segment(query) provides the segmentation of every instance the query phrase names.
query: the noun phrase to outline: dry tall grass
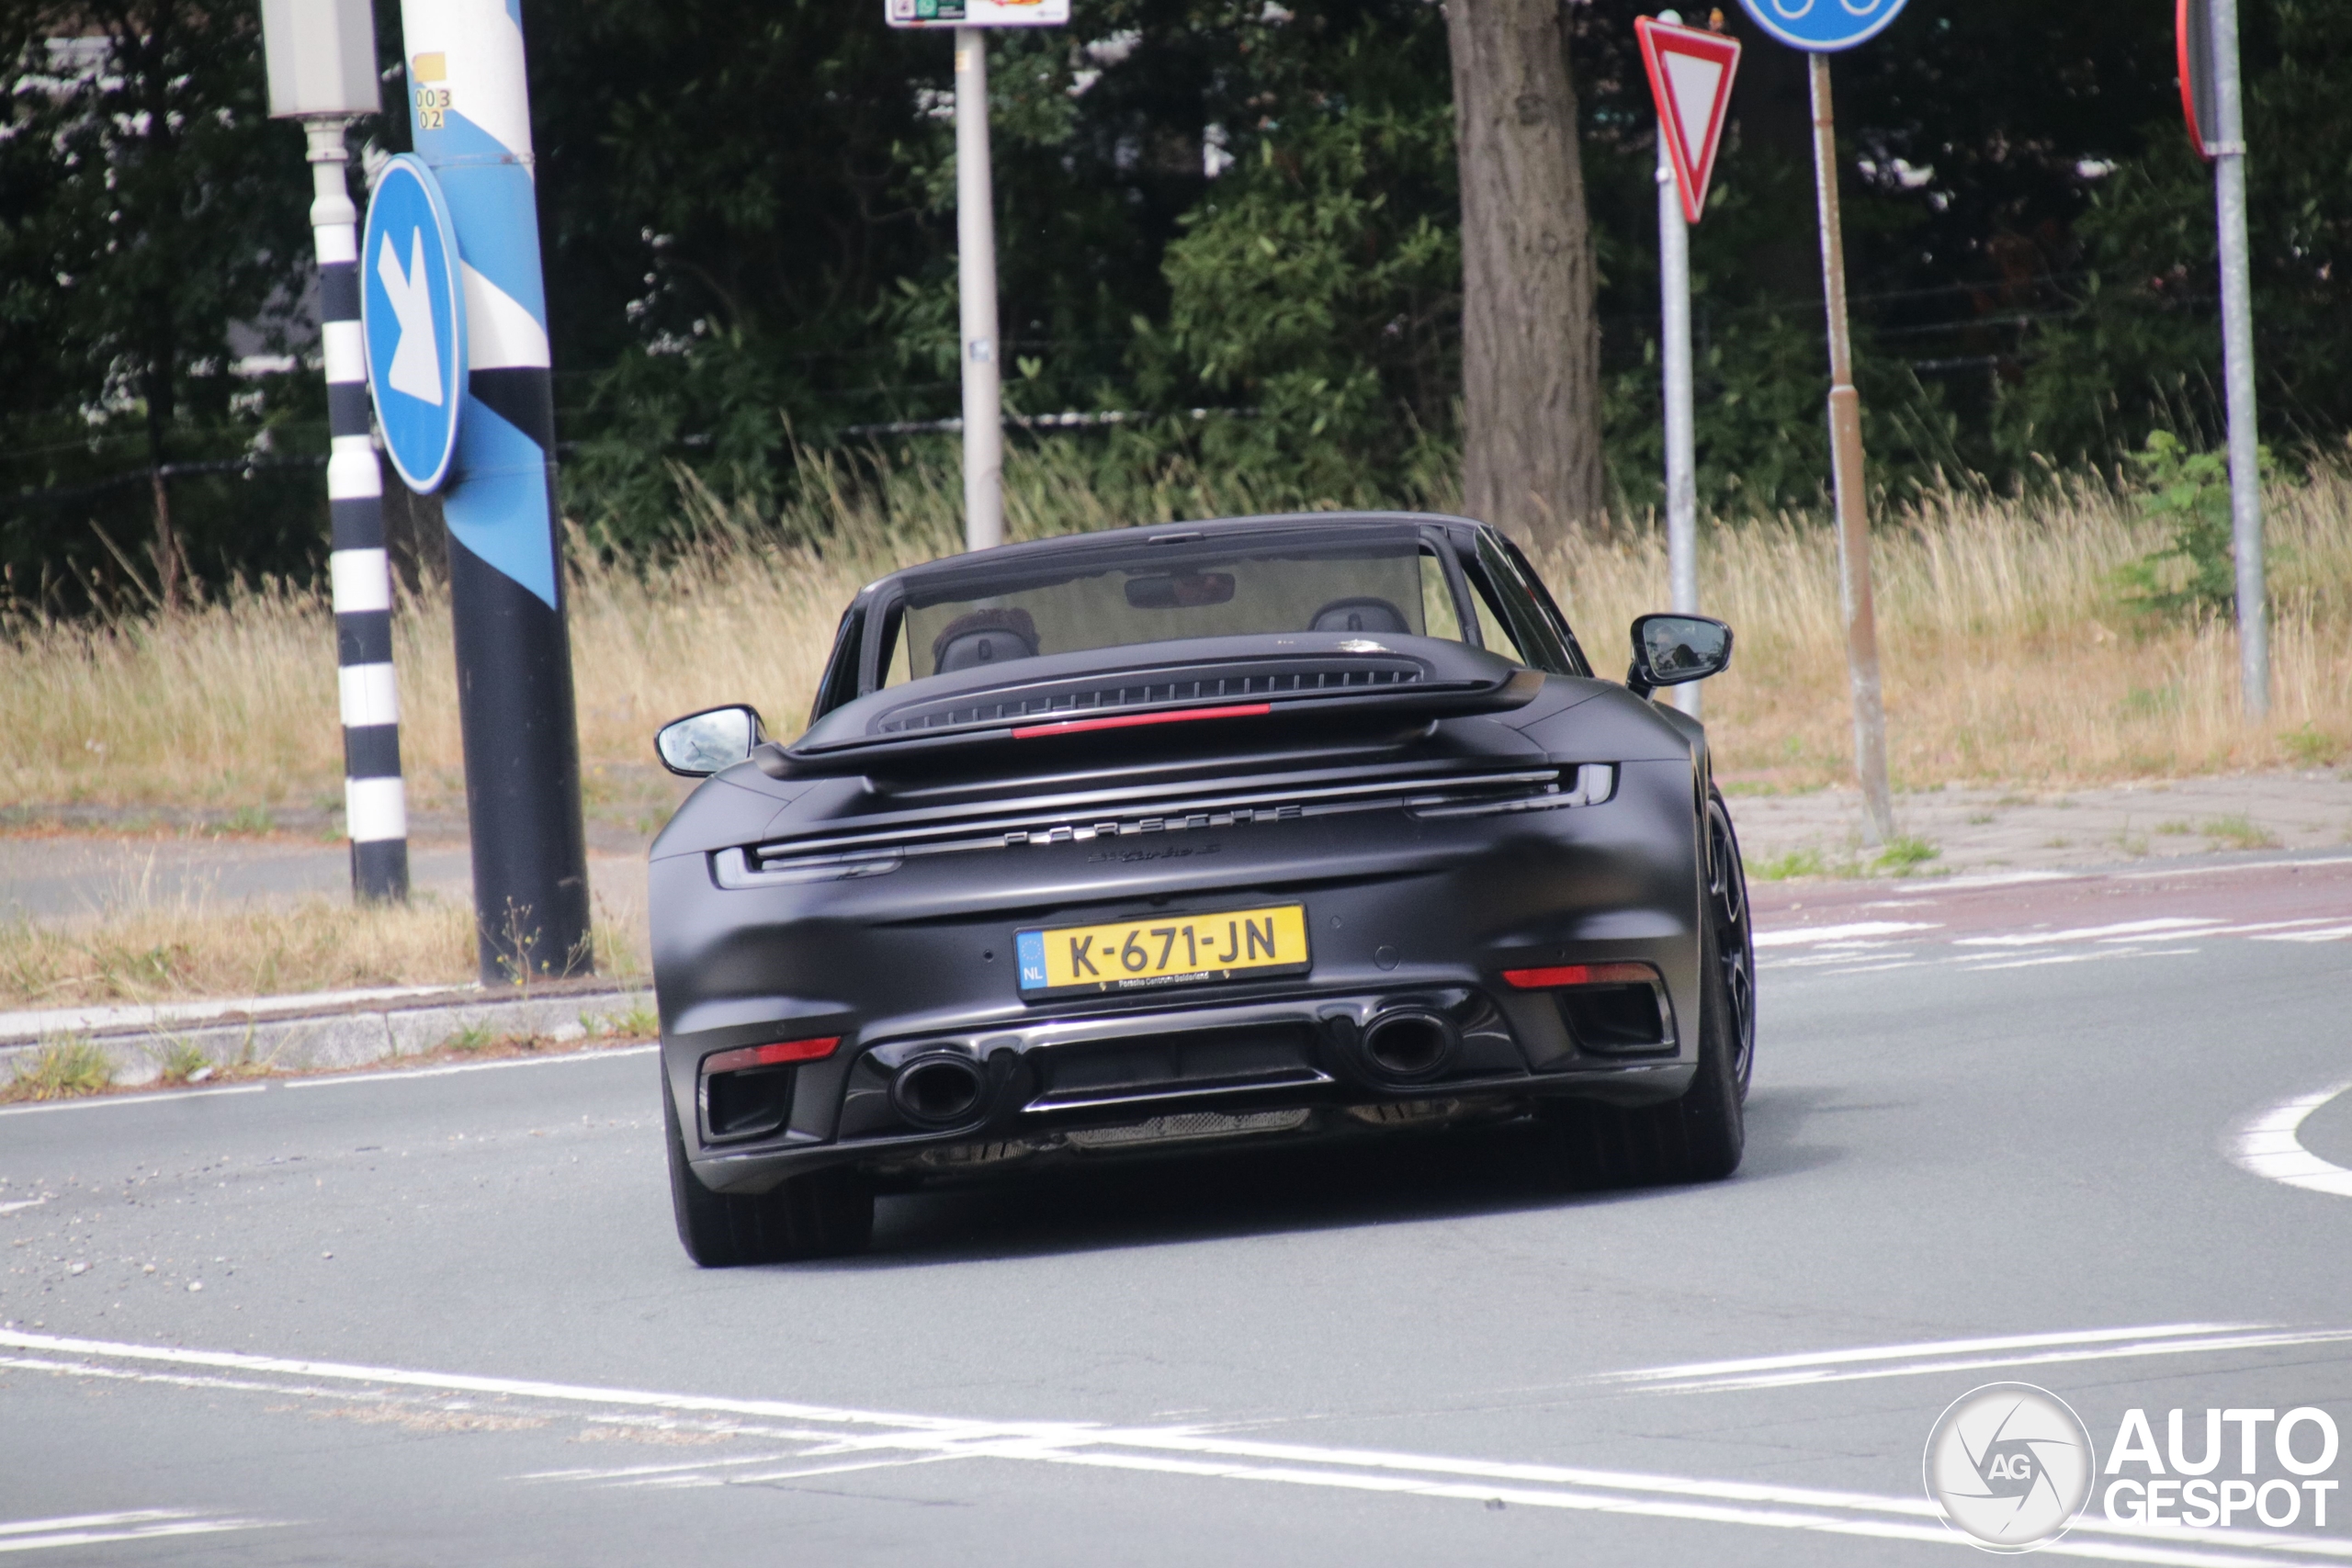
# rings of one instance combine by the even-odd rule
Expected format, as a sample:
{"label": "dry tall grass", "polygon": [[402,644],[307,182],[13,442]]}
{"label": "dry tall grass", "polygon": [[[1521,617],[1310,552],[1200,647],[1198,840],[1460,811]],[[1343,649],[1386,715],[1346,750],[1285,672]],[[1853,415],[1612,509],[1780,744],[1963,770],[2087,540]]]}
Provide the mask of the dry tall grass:
{"label": "dry tall grass", "polygon": [[[2277,612],[2273,717],[2251,728],[2237,718],[2234,631],[2225,624],[2149,626],[2121,601],[2110,574],[2161,542],[2124,501],[2087,487],[2057,500],[2013,502],[1952,494],[1887,519],[1877,534],[1878,597],[1894,774],[1913,788],[1954,780],[2046,784],[2330,761],[2352,749],[2352,477],[2329,473],[2269,493]],[[0,801],[24,806],[73,802],[228,807],[339,803],[341,766],[331,622],[321,593],[238,589],[183,615],[101,625],[18,624],[0,637]],[[797,728],[841,606],[859,583],[897,565],[954,548],[959,500],[951,453],[812,500],[780,530],[722,516],[706,499],[688,498],[696,542],[652,569],[578,564],[570,589],[583,756],[591,767],[644,763],[652,728],[675,714],[724,700],[753,700],[780,729]],[[1850,742],[1832,538],[1817,525],[1789,520],[1706,531],[1703,602],[1739,630],[1739,659],[1705,699],[1725,774],[1760,786],[1804,789],[1847,778]],[[396,625],[404,746],[416,801],[449,807],[463,797],[447,594],[432,584],[403,599]],[[1247,487],[1174,483],[1112,503],[1088,487],[1078,467],[1042,456],[1015,461],[1008,516],[1016,537],[1248,508]],[[1540,562],[1605,671],[1618,667],[1626,620],[1666,601],[1663,547],[1653,530],[1627,530],[1616,542],[1570,547]],[[830,540],[821,553],[776,542],[792,536]]]}

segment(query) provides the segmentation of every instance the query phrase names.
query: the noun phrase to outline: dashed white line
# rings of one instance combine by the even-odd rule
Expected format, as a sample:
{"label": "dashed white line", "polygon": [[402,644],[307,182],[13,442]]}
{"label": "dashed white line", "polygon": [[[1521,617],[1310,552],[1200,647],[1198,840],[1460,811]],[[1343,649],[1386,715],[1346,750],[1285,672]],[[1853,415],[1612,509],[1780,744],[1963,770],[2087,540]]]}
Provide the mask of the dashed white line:
{"label": "dashed white line", "polygon": [[2352,1082],[2346,1082],[2296,1099],[2258,1114],[2239,1128],[2227,1145],[2231,1159],[2250,1173],[2303,1190],[2352,1198],[2352,1171],[2312,1154],[2300,1141],[2300,1128],[2312,1112],[2352,1088]]}
{"label": "dashed white line", "polygon": [[2049,945],[2061,942],[2143,936],[2166,932],[2183,932],[2194,928],[2220,925],[2222,921],[2209,918],[2161,917],[2091,927],[1955,939],[1953,946],[2014,948]]}
{"label": "dashed white line", "polygon": [[1940,929],[1940,922],[1900,921],[1881,920],[1808,928],[1799,928],[1757,932],[1754,938],[1755,945],[1759,948],[1815,944],[1850,939],[1883,936],[1908,931]]}

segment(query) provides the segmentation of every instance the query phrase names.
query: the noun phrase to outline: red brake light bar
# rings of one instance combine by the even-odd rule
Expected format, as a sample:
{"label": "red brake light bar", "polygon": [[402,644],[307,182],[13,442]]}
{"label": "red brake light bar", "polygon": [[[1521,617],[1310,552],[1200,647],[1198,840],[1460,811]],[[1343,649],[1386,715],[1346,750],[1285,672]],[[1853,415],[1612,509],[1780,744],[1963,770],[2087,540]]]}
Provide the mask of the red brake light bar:
{"label": "red brake light bar", "polygon": [[707,1074],[741,1070],[747,1068],[818,1060],[831,1055],[839,1043],[839,1037],[824,1037],[745,1047],[717,1054],[704,1059],[703,1071]]}
{"label": "red brake light bar", "polygon": [[1271,704],[1252,703],[1120,716],[1111,716],[1021,727],[1012,729],[1014,739],[1032,739],[1096,730],[1242,716],[1264,716],[1271,713]]}
{"label": "red brake light bar", "polygon": [[1551,989],[1599,985],[1651,983],[1657,979],[1657,972],[1649,964],[1634,962],[1574,964],[1509,970],[1504,972],[1504,978],[1513,987],[1524,989]]}

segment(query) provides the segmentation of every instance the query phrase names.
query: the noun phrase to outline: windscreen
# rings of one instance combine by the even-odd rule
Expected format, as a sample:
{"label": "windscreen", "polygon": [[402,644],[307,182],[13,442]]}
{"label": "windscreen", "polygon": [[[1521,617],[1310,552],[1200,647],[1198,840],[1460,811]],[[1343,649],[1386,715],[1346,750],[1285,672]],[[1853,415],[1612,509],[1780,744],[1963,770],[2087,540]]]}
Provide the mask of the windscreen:
{"label": "windscreen", "polygon": [[1416,538],[1390,536],[1273,540],[1252,549],[1238,540],[1224,550],[1138,547],[1132,556],[1086,561],[1083,573],[1043,564],[1034,580],[980,579],[960,592],[954,580],[925,582],[908,601],[899,637],[888,660],[886,684],[1032,657],[1186,638],[1308,631],[1460,637],[1453,599],[1438,559]]}

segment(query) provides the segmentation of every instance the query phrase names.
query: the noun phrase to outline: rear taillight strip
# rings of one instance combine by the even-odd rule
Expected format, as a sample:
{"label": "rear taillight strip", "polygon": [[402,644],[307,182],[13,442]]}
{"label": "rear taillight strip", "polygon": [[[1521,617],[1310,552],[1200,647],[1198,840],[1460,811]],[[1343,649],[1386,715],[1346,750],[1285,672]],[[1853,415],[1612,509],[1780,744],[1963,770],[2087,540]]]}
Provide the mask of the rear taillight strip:
{"label": "rear taillight strip", "polygon": [[702,1069],[705,1075],[743,1070],[747,1068],[787,1065],[822,1059],[831,1055],[839,1044],[840,1036],[813,1038],[739,1048],[718,1053],[703,1059]]}
{"label": "rear taillight strip", "polygon": [[1606,963],[1555,965],[1507,970],[1503,972],[1504,980],[1515,988],[1535,990],[1573,988],[1591,986],[1658,983],[1659,976],[1654,965],[1640,962],[1611,962]]}

